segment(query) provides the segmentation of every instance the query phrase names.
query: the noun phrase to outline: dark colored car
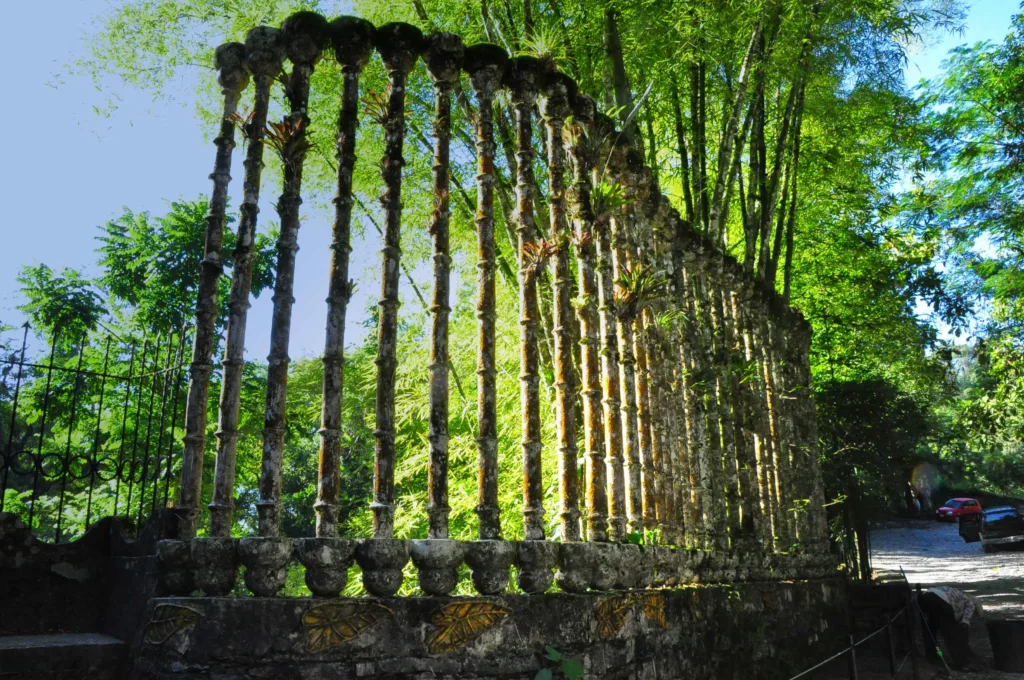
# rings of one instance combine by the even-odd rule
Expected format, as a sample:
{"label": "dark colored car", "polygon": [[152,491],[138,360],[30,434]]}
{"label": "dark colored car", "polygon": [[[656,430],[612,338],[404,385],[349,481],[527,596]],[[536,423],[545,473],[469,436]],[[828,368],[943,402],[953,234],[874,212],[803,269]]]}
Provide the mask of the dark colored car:
{"label": "dark colored car", "polygon": [[953,498],[944,503],[936,512],[936,518],[940,521],[944,521],[955,522],[962,515],[978,514],[982,512],[981,504],[975,499],[969,498]]}
{"label": "dark colored car", "polygon": [[1007,545],[1024,545],[1024,517],[1017,508],[1010,506],[1002,506],[985,510],[982,514],[961,515],[959,522],[959,533],[966,543],[981,542],[983,551],[987,553],[994,551],[997,547]]}

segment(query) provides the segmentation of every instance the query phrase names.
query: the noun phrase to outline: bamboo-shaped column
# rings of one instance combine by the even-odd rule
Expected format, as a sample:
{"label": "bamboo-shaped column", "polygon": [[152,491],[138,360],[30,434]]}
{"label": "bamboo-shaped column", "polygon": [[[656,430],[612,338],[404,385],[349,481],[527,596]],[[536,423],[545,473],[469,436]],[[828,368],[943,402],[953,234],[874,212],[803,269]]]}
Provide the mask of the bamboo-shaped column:
{"label": "bamboo-shaped column", "polygon": [[723,300],[724,280],[724,260],[717,251],[712,251],[709,261],[704,264],[707,277],[706,293],[712,338],[713,364],[715,368],[714,387],[714,400],[717,405],[718,422],[721,441],[721,492],[725,509],[725,532],[719,539],[726,544],[729,538],[739,534],[742,515],[739,486],[739,470],[737,462],[734,417],[731,398],[729,357],[725,323],[725,312]]}
{"label": "bamboo-shaped column", "polygon": [[633,346],[635,391],[640,468],[641,513],[644,530],[653,530],[657,526],[656,477],[654,469],[652,426],[650,395],[650,370],[648,362],[643,313],[657,293],[654,289],[656,278],[639,256],[638,236],[644,234],[643,202],[648,198],[649,186],[644,184],[641,178],[645,169],[643,155],[631,149],[626,156],[626,166],[623,175],[627,188],[627,194],[634,200],[627,212],[626,223],[628,227],[623,234],[623,265],[620,269],[620,274],[631,289],[626,294],[632,298],[627,314],[631,326]]}
{"label": "bamboo-shaped column", "polygon": [[646,335],[652,396],[650,403],[652,418],[652,454],[657,482],[657,523],[664,542],[677,545],[679,539],[675,511],[675,476],[671,461],[674,451],[672,414],[671,409],[669,366],[664,344],[664,334],[656,314],[671,308],[670,283],[668,279],[661,280],[661,271],[671,276],[672,266],[665,244],[671,242],[672,235],[667,227],[670,205],[667,199],[661,194],[653,174],[648,169],[642,180],[650,185],[650,197],[645,207],[646,218],[640,241],[642,258],[659,273],[659,286],[663,287],[657,306],[643,309],[643,322]]}
{"label": "bamboo-shaped column", "polygon": [[702,322],[697,297],[698,285],[694,280],[694,265],[693,261],[682,271],[683,283],[684,313],[687,319],[685,334],[680,345],[685,371],[685,389],[687,428],[691,449],[691,484],[694,491],[695,515],[700,524],[699,535],[695,537],[704,548],[711,549],[716,542],[714,516],[713,467],[707,420],[707,397],[709,374],[700,326]]}
{"label": "bamboo-shaped column", "polygon": [[735,265],[725,268],[724,274],[726,287],[723,293],[723,321],[726,358],[729,367],[728,382],[728,391],[732,413],[733,439],[735,449],[737,473],[737,489],[740,515],[737,533],[732,536],[734,550],[747,552],[751,548],[750,539],[755,538],[761,528],[762,518],[755,510],[758,491],[753,433],[750,427],[751,415],[746,412],[746,403],[744,399],[743,370],[745,359],[739,325],[738,298],[736,291],[736,281],[744,275]]}
{"label": "bamboo-shaped column", "polygon": [[371,23],[355,17],[340,17],[330,23],[330,35],[337,59],[342,68],[342,93],[336,140],[337,173],[334,221],[332,227],[332,235],[325,345],[323,357],[324,375],[322,390],[322,405],[316,510],[316,536],[321,537],[336,537],[340,494],[342,405],[344,381],[344,335],[347,306],[352,290],[348,274],[351,245],[352,188],[359,99],[359,78],[372,53],[375,30]]}
{"label": "bamboo-shaped column", "polygon": [[498,501],[498,457],[496,391],[495,273],[494,188],[496,177],[494,162],[496,147],[494,138],[493,107],[494,98],[507,66],[508,58],[504,50],[495,45],[483,44],[466,48],[463,67],[469,74],[478,104],[475,125],[475,138],[477,154],[477,202],[476,221],[478,244],[477,311],[479,343],[478,348],[478,502],[476,510],[479,521],[479,539],[500,539],[500,511]]}
{"label": "bamboo-shaped column", "polygon": [[818,454],[818,432],[812,393],[809,355],[812,341],[812,330],[810,324],[800,316],[791,325],[792,360],[796,374],[796,422],[803,425],[798,435],[800,459],[809,478],[810,495],[808,512],[810,519],[812,551],[825,555],[829,553],[829,536],[823,483]]}
{"label": "bamboo-shaped column", "polygon": [[[625,434],[623,444],[627,484],[627,526],[631,533],[642,533],[644,529],[640,439],[636,385],[636,362],[634,350],[633,321],[636,315],[636,301],[631,297],[629,289],[622,284],[627,283],[624,275],[630,271],[629,250],[629,206],[623,206],[612,214],[611,223],[612,267],[618,278],[615,285],[615,309],[620,375],[620,390],[622,427]],[[616,137],[609,163],[610,178],[615,182],[623,182],[627,170],[626,159],[628,147],[624,139]]]}
{"label": "bamboo-shaped column", "polygon": [[795,395],[795,366],[791,360],[787,339],[783,328],[791,320],[789,311],[776,299],[771,318],[767,321],[773,359],[777,413],[780,429],[780,437],[783,441],[786,486],[785,495],[790,505],[787,520],[791,541],[803,543],[808,535],[806,507],[802,507],[801,501],[810,498],[809,488],[802,469],[798,464],[799,458],[796,423],[794,417]]}
{"label": "bamboo-shaped column", "polygon": [[423,57],[435,86],[434,159],[432,170],[433,210],[430,228],[433,244],[433,292],[430,310],[432,315],[429,387],[429,433],[430,459],[428,471],[428,538],[448,539],[448,456],[449,358],[450,272],[449,235],[450,203],[449,192],[451,117],[451,104],[453,88],[458,81],[464,50],[461,39],[451,33],[439,33],[428,37]]}
{"label": "bamboo-shaped column", "polygon": [[217,149],[212,178],[213,186],[206,223],[205,243],[197,295],[196,321],[186,407],[179,504],[176,510],[178,538],[187,540],[195,536],[200,517],[209,384],[213,368],[211,360],[216,341],[215,325],[218,311],[218,282],[223,270],[222,249],[228,185],[230,181],[231,155],[234,148],[234,119],[240,97],[249,80],[245,46],[239,43],[228,43],[216,48],[215,61],[224,101],[219,133],[215,141]]}
{"label": "bamboo-shaped column", "polygon": [[517,224],[519,264],[520,347],[521,357],[520,392],[521,401],[522,453],[524,480],[524,536],[526,540],[542,540],[544,536],[543,487],[541,473],[541,433],[538,328],[540,314],[537,296],[537,279],[543,259],[534,220],[532,188],[534,184],[531,113],[538,89],[539,61],[531,57],[521,56],[512,60],[506,75],[506,84],[509,88],[515,112],[517,173],[516,180]]}
{"label": "bamboo-shaped column", "polygon": [[293,287],[298,233],[300,225],[299,214],[303,165],[309,145],[306,136],[309,120],[307,112],[311,74],[327,42],[327,20],[314,12],[302,12],[291,16],[282,25],[282,43],[293,68],[287,80],[286,94],[290,105],[290,113],[281,124],[275,127],[270,139],[282,159],[284,175],[284,188],[276,206],[280,220],[268,368],[260,492],[260,500],[257,505],[259,536],[276,537],[280,532],[280,512],[289,358],[288,353],[293,302]]}
{"label": "bamboo-shaped column", "polygon": [[763,521],[761,539],[767,552],[774,552],[777,520],[777,500],[773,488],[772,455],[763,395],[760,349],[756,341],[756,316],[758,311],[751,281],[741,289],[738,323],[741,327],[747,368],[746,412],[752,418],[751,428],[754,434],[754,451],[757,468],[756,473]]}
{"label": "bamboo-shaped column", "polygon": [[569,265],[569,231],[565,201],[565,153],[562,139],[565,118],[570,112],[570,98],[575,96],[576,84],[562,73],[548,74],[540,101],[540,111],[547,133],[546,142],[549,192],[550,238],[554,247],[554,253],[550,260],[550,271],[552,280],[556,434],[559,466],[559,486],[561,506],[562,536],[565,541],[581,541],[575,421],[576,380],[573,359],[573,339],[570,272]]}
{"label": "bamboo-shaped column", "polygon": [[584,95],[576,95],[572,105],[574,117],[570,130],[568,149],[572,172],[569,200],[574,227],[572,239],[577,262],[577,284],[579,296],[575,304],[580,328],[582,395],[586,465],[585,474],[587,511],[586,536],[589,541],[607,541],[608,503],[607,477],[602,406],[602,382],[600,352],[600,324],[598,316],[599,291],[596,271],[595,218],[591,202],[591,173],[595,164],[594,119],[596,108],[594,100]]}
{"label": "bamboo-shaped column", "polygon": [[774,535],[776,550],[785,550],[789,548],[786,523],[786,511],[780,467],[781,455],[775,411],[775,399],[771,365],[772,361],[770,346],[766,343],[765,319],[768,312],[767,300],[759,293],[757,300],[757,313],[753,316],[751,328],[760,376],[758,384],[759,388],[760,409],[766,441],[767,470],[769,487],[773,497],[773,516]]}
{"label": "bamboo-shaped column", "polygon": [[245,163],[244,193],[234,255],[228,318],[226,330],[224,369],[219,407],[218,448],[212,500],[210,504],[210,536],[227,537],[231,534],[242,375],[244,367],[244,347],[253,267],[255,258],[255,242],[266,124],[271,86],[281,71],[284,56],[280,30],[268,27],[259,27],[249,31],[246,41],[249,68],[255,80],[255,102],[251,121],[247,126],[248,148]]}
{"label": "bamboo-shaped column", "polygon": [[393,538],[394,501],[395,428],[394,417],[397,330],[399,301],[398,292],[400,269],[401,187],[405,125],[405,92],[407,77],[414,67],[422,46],[423,36],[417,27],[396,21],[377,28],[375,44],[387,70],[389,85],[385,128],[385,150],[381,162],[381,176],[386,188],[380,199],[385,215],[383,258],[383,271],[377,341],[377,364],[374,498],[372,503],[374,539]]}
{"label": "bamboo-shaped column", "polygon": [[789,472],[790,464],[790,442],[788,436],[788,424],[782,413],[783,408],[780,391],[777,347],[773,340],[771,328],[773,312],[773,300],[767,300],[765,313],[761,315],[759,327],[761,342],[763,347],[765,384],[770,429],[773,443],[774,480],[779,504],[779,538],[781,547],[788,551],[794,538],[794,518],[792,504],[793,497]]}
{"label": "bamboo-shaped column", "polygon": [[[595,165],[592,175],[593,179],[592,207],[594,212],[594,239],[596,244],[597,266],[598,307],[600,323],[600,340],[603,430],[606,456],[608,496],[608,539],[619,543],[626,539],[626,518],[627,512],[623,450],[623,422],[621,414],[619,348],[614,291],[614,266],[611,243],[611,220],[613,212],[618,209],[617,198],[607,175],[607,167]],[[594,116],[592,140],[599,161],[607,157],[615,134],[614,122],[602,113]]]}

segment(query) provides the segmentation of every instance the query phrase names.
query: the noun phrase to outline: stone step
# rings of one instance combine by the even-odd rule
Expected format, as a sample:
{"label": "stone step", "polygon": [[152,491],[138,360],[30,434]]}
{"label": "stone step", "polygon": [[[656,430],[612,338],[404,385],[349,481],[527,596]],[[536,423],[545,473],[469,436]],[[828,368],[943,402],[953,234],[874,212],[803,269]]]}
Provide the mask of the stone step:
{"label": "stone step", "polygon": [[64,634],[0,636],[0,680],[85,680],[117,680],[127,676],[128,647],[124,642],[111,636],[95,633],[70,633]]}

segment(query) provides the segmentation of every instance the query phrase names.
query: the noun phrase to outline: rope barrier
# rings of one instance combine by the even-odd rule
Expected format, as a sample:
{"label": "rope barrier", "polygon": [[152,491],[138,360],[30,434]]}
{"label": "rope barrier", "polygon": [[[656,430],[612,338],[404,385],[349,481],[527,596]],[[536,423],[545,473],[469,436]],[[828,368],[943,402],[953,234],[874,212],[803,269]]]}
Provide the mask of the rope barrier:
{"label": "rope barrier", "polygon": [[[886,624],[863,638],[852,645],[849,645],[832,656],[828,658],[792,677],[788,680],[797,680],[822,667],[840,657],[848,653],[887,629],[902,615],[906,613],[909,617],[908,609],[910,605],[906,605],[894,615],[889,620]],[[898,677],[900,670],[913,650],[911,650],[901,663],[899,668],[896,673],[892,678]]]}

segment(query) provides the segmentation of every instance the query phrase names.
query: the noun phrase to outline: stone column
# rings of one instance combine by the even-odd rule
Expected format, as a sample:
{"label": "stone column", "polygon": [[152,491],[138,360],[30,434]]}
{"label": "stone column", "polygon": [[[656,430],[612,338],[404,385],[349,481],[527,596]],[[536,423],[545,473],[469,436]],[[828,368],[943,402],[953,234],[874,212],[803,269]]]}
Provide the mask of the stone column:
{"label": "stone column", "polygon": [[322,405],[316,510],[316,536],[336,537],[340,494],[342,405],[344,382],[344,334],[347,306],[353,288],[348,275],[351,246],[352,191],[359,98],[359,75],[368,62],[373,49],[374,26],[367,21],[354,17],[340,17],[330,23],[330,36],[337,60],[342,68],[342,92],[336,139],[337,173],[334,221],[332,227],[332,235],[325,345],[323,357],[324,373],[322,393]]}
{"label": "stone column", "polygon": [[287,56],[293,65],[286,92],[291,112],[274,131],[271,140],[283,162],[284,188],[277,205],[280,221],[280,231],[277,245],[278,256],[275,273],[275,284],[267,383],[260,493],[257,509],[259,518],[259,536],[276,538],[280,532],[280,509],[289,359],[288,352],[293,301],[293,286],[298,233],[300,225],[299,214],[303,164],[309,145],[306,136],[309,120],[307,109],[311,76],[315,65],[328,41],[327,22],[322,16],[311,12],[301,12],[288,18],[282,26],[282,42]]}
{"label": "stone column", "polygon": [[460,73],[464,49],[460,38],[452,34],[441,33],[429,36],[423,56],[435,87],[435,139],[433,172],[433,194],[434,208],[430,228],[433,244],[433,295],[430,309],[432,314],[431,347],[429,386],[429,423],[430,463],[428,471],[428,498],[429,538],[448,539],[448,399],[448,378],[449,362],[448,339],[450,271],[449,236],[450,203],[449,192],[451,117],[452,92]]}
{"label": "stone column", "polygon": [[[611,216],[616,207],[614,194],[603,167],[595,167],[592,174],[592,205],[594,212],[594,236],[597,260],[596,268],[601,347],[602,416],[607,468],[608,502],[608,539],[619,543],[625,539],[627,506],[625,496],[623,421],[621,416],[619,346],[615,309],[614,286],[615,279],[611,241]],[[599,159],[607,158],[615,130],[613,121],[602,114],[595,114],[592,138]]]}
{"label": "stone column", "polygon": [[226,331],[224,369],[219,408],[218,448],[212,501],[209,506],[210,516],[210,535],[214,537],[229,537],[231,533],[241,388],[244,365],[244,346],[253,266],[256,254],[254,248],[263,158],[264,140],[271,85],[281,72],[284,53],[279,29],[259,27],[249,31],[246,41],[247,62],[255,80],[255,101],[252,119],[247,125],[248,146],[245,163],[244,193],[234,255]]}
{"label": "stone column", "polygon": [[465,49],[464,68],[469,74],[478,102],[475,124],[475,137],[477,156],[477,203],[476,222],[478,241],[477,313],[479,341],[478,346],[478,491],[477,515],[479,519],[479,537],[482,541],[501,537],[498,498],[498,455],[496,397],[495,280],[494,187],[496,179],[494,164],[495,150],[493,111],[494,96],[501,83],[508,61],[506,51],[495,45],[481,44]]}
{"label": "stone column", "polygon": [[[627,525],[630,532],[640,533],[644,531],[640,439],[636,385],[636,363],[633,332],[633,308],[624,306],[629,291],[623,286],[622,274],[629,271],[629,206],[624,206],[612,214],[611,223],[612,268],[615,275],[615,309],[620,375],[620,389],[622,428],[625,434],[623,444],[627,484]],[[609,164],[611,182],[622,183],[627,170],[626,161],[628,147],[624,139],[617,136]]]}
{"label": "stone column", "polygon": [[570,270],[569,265],[569,231],[565,200],[565,153],[562,139],[565,118],[570,112],[570,99],[576,95],[576,84],[564,74],[555,73],[545,76],[539,108],[545,126],[548,175],[548,197],[550,220],[550,238],[555,252],[549,259],[552,282],[554,373],[557,450],[559,465],[559,491],[561,506],[562,538],[566,541],[581,541],[575,421],[576,380],[573,358],[573,341]]}
{"label": "stone column", "polygon": [[534,221],[532,188],[534,184],[531,112],[537,95],[540,64],[534,57],[522,56],[513,59],[506,73],[506,84],[510,91],[515,113],[517,173],[516,182],[516,203],[519,262],[520,340],[521,362],[520,384],[524,486],[524,536],[527,541],[543,540],[545,535],[544,526],[543,487],[541,473],[541,439],[539,351],[538,329],[540,313],[537,298],[537,279],[541,262],[537,257],[540,245]]}
{"label": "stone column", "polygon": [[234,145],[235,116],[240,97],[249,80],[245,46],[239,43],[227,43],[216,48],[215,63],[224,101],[219,133],[215,141],[217,152],[211,179],[213,186],[206,223],[206,237],[197,295],[196,322],[185,416],[182,461],[182,476],[178,507],[174,510],[178,521],[177,538],[188,540],[195,536],[200,517],[209,384],[212,368],[211,358],[216,342],[215,327],[218,309],[218,281],[223,271],[222,248],[228,186],[230,182],[231,156]]}
{"label": "stone column", "polygon": [[397,360],[396,351],[399,301],[398,294],[400,269],[401,189],[405,124],[406,81],[418,58],[423,42],[423,35],[414,25],[397,22],[384,25],[377,29],[374,42],[387,70],[389,85],[385,130],[385,148],[381,163],[381,175],[385,188],[380,200],[385,214],[384,242],[382,264],[383,269],[377,343],[377,363],[374,495],[372,504],[374,538],[383,539],[393,538],[395,437],[394,409]]}
{"label": "stone column", "polygon": [[599,293],[596,269],[595,220],[591,202],[591,173],[595,163],[596,144],[593,139],[596,105],[590,97],[578,94],[573,101],[574,119],[570,131],[568,150],[572,171],[572,183],[569,194],[570,208],[574,226],[573,241],[577,263],[577,285],[579,296],[575,303],[580,329],[582,392],[584,434],[586,457],[586,493],[587,511],[586,536],[589,541],[607,541],[608,501],[606,460],[602,408],[602,383],[600,353],[600,325],[598,313]]}

